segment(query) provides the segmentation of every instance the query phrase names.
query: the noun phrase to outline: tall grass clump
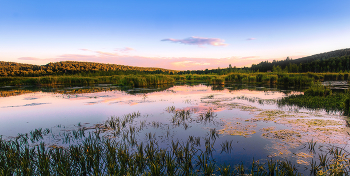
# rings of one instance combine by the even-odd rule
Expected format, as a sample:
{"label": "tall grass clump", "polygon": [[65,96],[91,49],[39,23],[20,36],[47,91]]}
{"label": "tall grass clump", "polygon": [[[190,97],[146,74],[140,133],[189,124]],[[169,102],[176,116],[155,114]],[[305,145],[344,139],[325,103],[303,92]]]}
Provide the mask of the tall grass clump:
{"label": "tall grass clump", "polygon": [[297,87],[303,87],[311,85],[311,84],[313,81],[313,79],[305,76],[294,74],[278,74],[277,84],[282,85],[286,87],[292,86]]}
{"label": "tall grass clump", "polygon": [[324,86],[319,82],[315,82],[317,83],[312,83],[310,87],[304,91],[304,95],[291,95],[287,97],[285,97],[277,101],[280,106],[285,105],[296,105],[300,107],[302,107],[314,109],[322,108],[326,110],[327,111],[343,111],[344,109],[344,104],[345,98],[344,93],[335,93],[333,94],[331,90],[328,88]]}
{"label": "tall grass clump", "polygon": [[325,86],[324,86],[319,82],[313,83],[315,82],[311,82],[311,86],[304,92],[304,95],[309,96],[325,96],[332,95],[332,90],[331,90]]}

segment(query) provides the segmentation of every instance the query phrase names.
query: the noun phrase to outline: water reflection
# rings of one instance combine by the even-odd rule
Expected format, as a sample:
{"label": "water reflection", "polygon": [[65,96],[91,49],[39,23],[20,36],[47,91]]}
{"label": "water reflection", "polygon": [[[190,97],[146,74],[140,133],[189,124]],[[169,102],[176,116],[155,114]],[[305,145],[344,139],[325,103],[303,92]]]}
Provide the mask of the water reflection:
{"label": "water reflection", "polygon": [[[19,88],[15,89],[3,88],[1,92],[0,105],[1,115],[0,134],[5,137],[16,136],[20,133],[29,134],[31,130],[38,128],[47,129],[56,133],[53,138],[48,138],[52,146],[58,146],[69,143],[67,136],[75,137],[85,134],[85,131],[97,131],[106,137],[127,142],[132,146],[136,146],[143,142],[156,142],[159,147],[168,148],[183,145],[188,141],[198,150],[203,151],[199,157],[215,158],[218,165],[226,163],[251,163],[252,159],[267,161],[270,157],[277,158],[289,158],[296,163],[305,165],[318,156],[310,153],[304,147],[311,140],[322,145],[330,144],[343,147],[348,149],[349,131],[343,117],[338,114],[328,114],[323,111],[311,111],[307,109],[300,108],[296,111],[291,111],[289,106],[280,106],[276,104],[277,100],[288,95],[301,93],[294,90],[281,90],[276,87],[250,87],[243,85],[209,86],[199,84],[197,85],[174,85],[146,88],[134,88],[118,87],[110,85],[101,85],[93,87],[83,87]],[[125,115],[136,111],[136,115]]]}

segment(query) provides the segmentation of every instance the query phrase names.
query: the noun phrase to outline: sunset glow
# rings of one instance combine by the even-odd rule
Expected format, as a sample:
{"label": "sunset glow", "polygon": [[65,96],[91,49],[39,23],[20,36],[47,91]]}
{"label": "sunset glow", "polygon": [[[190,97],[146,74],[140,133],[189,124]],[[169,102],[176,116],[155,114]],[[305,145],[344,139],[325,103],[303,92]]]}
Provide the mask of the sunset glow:
{"label": "sunset glow", "polygon": [[348,9],[350,2],[345,0],[335,1],[278,1],[274,0],[264,1],[222,1],[218,2],[208,1],[172,1],[167,2],[155,0],[149,1],[98,1],[88,0],[83,2],[61,1],[45,1],[41,0],[27,1],[3,1],[0,6],[0,61],[7,61],[42,65],[50,62],[67,61],[83,61],[147,67],[159,67],[180,70],[192,70],[218,68],[225,68],[230,64],[237,67],[249,66],[263,61],[282,60],[288,56],[294,59],[306,56],[350,47],[350,13]]}

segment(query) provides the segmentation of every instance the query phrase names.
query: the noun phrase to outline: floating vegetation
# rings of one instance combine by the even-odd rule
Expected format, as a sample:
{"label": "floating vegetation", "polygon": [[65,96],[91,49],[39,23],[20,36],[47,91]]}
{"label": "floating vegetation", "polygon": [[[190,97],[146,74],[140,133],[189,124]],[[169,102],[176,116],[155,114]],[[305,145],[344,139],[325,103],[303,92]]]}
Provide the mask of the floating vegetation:
{"label": "floating vegetation", "polygon": [[296,154],[295,155],[301,158],[312,158],[313,157],[312,154],[308,154],[303,152],[300,152]]}
{"label": "floating vegetation", "polygon": [[286,112],[279,110],[267,110],[265,111],[264,111],[258,114],[257,116],[270,116],[268,117],[274,116],[278,116],[283,114]]}
{"label": "floating vegetation", "polygon": [[262,134],[263,137],[271,139],[277,139],[285,142],[292,143],[300,143],[301,134],[299,132],[292,130],[286,129],[282,129],[284,130],[275,130],[266,132]]}
{"label": "floating vegetation", "polygon": [[288,120],[288,123],[293,124],[301,125],[304,126],[304,125],[309,127],[314,126],[319,126],[323,127],[330,126],[335,126],[344,125],[344,122],[342,122],[338,120],[332,120],[316,119],[296,119],[294,120]]}
{"label": "floating vegetation", "polygon": [[224,125],[223,129],[219,130],[219,134],[230,135],[234,135],[246,137],[250,137],[251,135],[256,133],[257,132],[253,129],[257,127],[257,125],[253,123],[242,122],[245,124],[243,124],[240,122],[235,122],[237,123],[232,122],[228,122]]}

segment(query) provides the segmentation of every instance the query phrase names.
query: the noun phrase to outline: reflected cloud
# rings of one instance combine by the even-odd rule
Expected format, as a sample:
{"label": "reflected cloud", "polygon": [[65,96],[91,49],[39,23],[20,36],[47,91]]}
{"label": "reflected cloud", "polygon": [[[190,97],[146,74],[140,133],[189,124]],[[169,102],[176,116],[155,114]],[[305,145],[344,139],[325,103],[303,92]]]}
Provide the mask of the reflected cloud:
{"label": "reflected cloud", "polygon": [[130,106],[136,105],[140,103],[135,102],[131,102],[133,103],[130,103]]}
{"label": "reflected cloud", "polygon": [[52,104],[50,103],[33,103],[29,104],[22,105],[10,106],[4,106],[0,108],[6,108],[19,107],[34,106],[36,106],[46,104]]}
{"label": "reflected cloud", "polygon": [[99,101],[95,102],[87,102],[86,105],[93,105],[99,103]]}

